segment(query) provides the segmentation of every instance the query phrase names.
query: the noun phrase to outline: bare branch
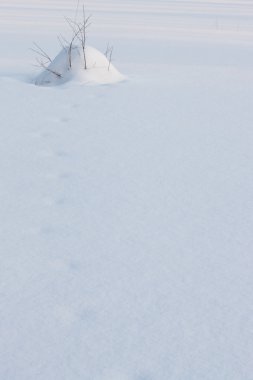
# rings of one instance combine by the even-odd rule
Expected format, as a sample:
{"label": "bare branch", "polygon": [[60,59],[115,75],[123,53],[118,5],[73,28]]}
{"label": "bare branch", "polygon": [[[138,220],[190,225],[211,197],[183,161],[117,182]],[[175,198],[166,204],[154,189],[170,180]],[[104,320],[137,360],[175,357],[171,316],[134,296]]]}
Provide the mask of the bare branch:
{"label": "bare branch", "polygon": [[69,42],[61,35],[57,37],[58,40],[62,48],[66,51],[67,51],[67,49],[66,45],[69,45]]}
{"label": "bare branch", "polygon": [[[91,25],[90,18],[91,20],[91,15],[87,16],[86,18],[85,11],[84,7],[83,5],[82,13],[83,13],[82,17],[83,17],[81,22],[77,22],[75,16],[75,20],[66,17],[65,19],[69,26],[72,31],[73,35],[71,42],[68,44],[69,48],[68,47],[69,57],[69,66],[71,67],[72,64],[71,59],[71,54],[74,41],[76,38],[80,42],[83,54],[84,65],[84,69],[87,69],[87,64],[85,48],[86,48],[86,33],[87,28]],[[79,5],[78,3],[77,8],[78,10]]]}
{"label": "bare branch", "polygon": [[79,30],[77,30],[74,34],[70,43],[69,44],[68,52],[69,58],[69,66],[71,69],[72,65],[72,50],[73,44],[75,40],[79,33]]}
{"label": "bare branch", "polygon": [[38,54],[43,57],[47,59],[50,62],[52,62],[51,58],[49,56],[39,45],[34,42],[33,43],[36,48],[37,49],[31,48],[32,52],[33,51],[37,54]]}
{"label": "bare branch", "polygon": [[[84,69],[87,70],[86,48],[87,30],[91,24],[90,19],[91,21],[92,14],[86,17],[84,4],[82,10],[82,20],[77,22],[77,16],[79,9],[79,0],[78,1],[74,20],[70,18],[65,17],[65,19],[72,32],[72,36],[70,41],[67,41],[61,34],[57,38],[61,46],[65,51],[67,55],[68,63],[68,69],[70,70],[72,67],[73,50],[76,46],[74,45],[75,41],[78,41],[78,47],[82,49],[83,60],[84,64]],[[41,67],[57,76],[57,77],[61,78],[63,74],[59,73],[58,71],[54,70],[47,66],[48,63],[52,63],[52,60],[49,56],[38,44],[34,43],[35,48],[31,49],[41,58],[36,59],[38,66]],[[111,61],[111,56],[112,52],[110,54],[110,59]],[[110,62],[109,63],[108,71],[110,66]]]}
{"label": "bare branch", "polygon": [[110,47],[108,42],[107,45],[106,50],[104,54],[106,57],[107,59],[108,57],[109,49]]}
{"label": "bare branch", "polygon": [[38,64],[38,65],[35,66],[40,67],[41,67],[47,71],[48,71],[55,75],[59,78],[63,77],[61,76],[63,75],[58,72],[46,66],[46,63],[41,60],[38,59],[40,58],[36,58],[36,60]]}
{"label": "bare branch", "polygon": [[42,65],[42,66],[45,70],[50,72],[55,75],[59,78],[63,77],[62,76],[62,74],[60,74],[60,73],[56,71],[51,69],[43,64]]}
{"label": "bare branch", "polygon": [[105,53],[105,55],[109,62],[108,65],[108,70],[109,72],[110,68],[112,60],[113,46],[110,47],[109,43],[108,42],[107,47]]}
{"label": "bare branch", "polygon": [[75,23],[76,21],[79,8],[79,1],[81,0],[78,0],[75,14]]}

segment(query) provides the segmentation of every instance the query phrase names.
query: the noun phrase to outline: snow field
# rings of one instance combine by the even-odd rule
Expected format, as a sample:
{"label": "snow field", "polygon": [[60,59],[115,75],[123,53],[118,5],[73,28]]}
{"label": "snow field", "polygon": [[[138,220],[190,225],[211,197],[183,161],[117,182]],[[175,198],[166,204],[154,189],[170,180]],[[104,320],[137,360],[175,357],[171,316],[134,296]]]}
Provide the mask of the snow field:
{"label": "snow field", "polygon": [[[116,85],[90,86],[67,83],[56,88],[39,87],[31,84],[35,71],[29,72],[30,55],[22,56],[25,46],[30,46],[30,35],[15,23],[19,37],[14,37],[4,22],[1,26],[4,31],[0,84],[1,117],[0,162],[0,239],[1,243],[0,290],[0,378],[7,380],[225,380],[250,380],[252,376],[252,192],[252,139],[252,45],[243,32],[236,42],[233,33],[223,33],[220,41],[213,35],[205,43],[201,28],[203,20],[197,13],[206,3],[207,15],[220,13],[219,2],[171,2],[188,20],[200,18],[199,37],[195,38],[190,32],[182,37],[163,36],[156,22],[151,55],[150,42],[144,32],[136,36],[136,29],[123,37],[112,31],[116,67],[128,77],[128,81]],[[112,8],[121,15],[120,7],[131,10],[129,15],[123,14],[130,30],[133,12],[136,17],[147,9],[157,10],[157,20],[164,20],[158,9],[169,7],[167,2],[124,2],[94,2],[93,7],[104,12],[103,21],[109,24]],[[27,2],[25,8],[37,14],[48,13],[49,28],[56,29],[53,21],[59,5],[71,9],[72,2]],[[250,2],[225,1],[222,8],[232,26],[231,8],[242,12],[241,29],[246,28],[251,9]],[[39,26],[35,31],[51,52],[58,53],[50,35],[44,35]],[[92,46],[100,48],[105,43],[103,34],[96,28],[95,37],[90,36]],[[11,12],[24,12],[24,5],[13,1]],[[20,43],[14,53],[9,47],[17,38]],[[35,27],[27,23],[29,32]]]}

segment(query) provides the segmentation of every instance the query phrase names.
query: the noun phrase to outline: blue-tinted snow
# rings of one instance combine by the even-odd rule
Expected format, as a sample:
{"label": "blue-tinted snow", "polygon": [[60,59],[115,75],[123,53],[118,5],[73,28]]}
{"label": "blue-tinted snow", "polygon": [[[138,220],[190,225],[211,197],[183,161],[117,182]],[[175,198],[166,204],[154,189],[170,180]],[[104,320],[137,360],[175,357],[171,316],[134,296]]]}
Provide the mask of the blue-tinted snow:
{"label": "blue-tinted snow", "polygon": [[16,1],[1,3],[0,10],[5,16],[1,19],[0,106],[1,115],[0,164],[0,378],[4,380],[231,380],[251,380],[253,371],[252,309],[253,183],[253,113],[252,109],[253,53],[252,7],[250,1],[129,1],[87,1],[87,8],[92,11],[94,21],[89,33],[89,43],[103,51],[108,41],[114,45],[114,64],[129,80],[116,86],[91,86],[67,85],[57,88],[39,88],[28,82],[38,72],[32,66],[34,54],[28,50],[34,40],[53,55],[58,53],[57,35],[67,33],[62,16],[74,8],[71,1]]}

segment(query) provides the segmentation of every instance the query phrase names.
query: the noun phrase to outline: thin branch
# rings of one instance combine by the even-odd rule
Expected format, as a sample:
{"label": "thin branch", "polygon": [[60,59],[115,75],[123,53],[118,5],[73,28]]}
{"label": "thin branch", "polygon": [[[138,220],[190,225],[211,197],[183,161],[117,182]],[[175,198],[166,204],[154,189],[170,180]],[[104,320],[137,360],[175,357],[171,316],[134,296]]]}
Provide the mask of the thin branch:
{"label": "thin branch", "polygon": [[81,0],[78,0],[75,14],[75,22],[76,22],[79,8],[79,1]]}
{"label": "thin branch", "polygon": [[104,54],[106,57],[107,58],[108,58],[109,48],[109,43],[107,43],[107,45],[106,50]]}
{"label": "thin branch", "polygon": [[108,46],[107,52],[106,56],[109,62],[108,66],[108,70],[109,72],[110,68],[112,60],[113,46],[109,47],[109,44]]}
{"label": "thin branch", "polygon": [[65,17],[65,19],[71,29],[73,33],[73,35],[71,40],[68,44],[68,50],[69,68],[73,67],[72,66],[72,50],[73,44],[75,40],[78,36],[80,33],[80,31],[75,27],[75,23],[74,21],[70,19]]}
{"label": "thin branch", "polygon": [[71,69],[72,65],[72,50],[73,44],[75,40],[79,33],[79,31],[76,31],[73,36],[71,41],[69,45],[68,51],[69,59],[69,66]]}
{"label": "thin branch", "polygon": [[33,51],[37,54],[38,54],[43,57],[47,59],[50,62],[52,62],[52,60],[49,56],[39,45],[34,42],[33,43],[36,48],[37,49],[31,48],[32,52]]}
{"label": "thin branch", "polygon": [[41,67],[47,71],[48,71],[55,75],[59,78],[63,77],[61,76],[63,75],[58,72],[46,66],[46,62],[45,64],[41,59],[40,61],[37,57],[36,60],[38,64],[39,67]]}
{"label": "thin branch", "polygon": [[84,69],[87,69],[87,63],[85,50],[86,46],[86,32],[87,28],[92,24],[88,21],[90,20],[92,15],[87,16],[86,18],[85,12],[84,5],[83,8],[83,18],[82,23],[79,23],[68,18],[66,18],[66,20],[71,29],[74,34],[75,38],[76,38],[80,41],[83,53],[84,67]]}
{"label": "thin branch", "polygon": [[49,68],[45,66],[42,66],[45,70],[50,72],[55,75],[59,78],[62,78],[62,74],[61,74],[56,71]]}
{"label": "thin branch", "polygon": [[58,40],[62,48],[66,51],[67,51],[67,47],[65,46],[69,45],[69,42],[61,35],[57,37]]}
{"label": "thin branch", "polygon": [[[74,42],[78,40],[81,46],[82,51],[83,55],[84,67],[85,71],[87,68],[86,49],[87,29],[91,24],[90,20],[93,15],[86,17],[84,4],[82,10],[82,19],[79,23],[77,20],[77,17],[79,9],[79,4],[80,0],[78,0],[75,15],[75,20],[65,17],[65,19],[70,28],[72,32],[72,36],[70,41],[67,41],[61,34],[57,37],[59,42],[61,46],[66,52],[68,56],[68,69],[71,69],[72,65],[72,52],[75,47]],[[39,45],[34,42],[35,48],[31,49],[42,58],[36,58],[38,66],[50,72],[55,75],[59,78],[61,78],[63,74],[59,73],[58,71],[54,70],[47,66],[48,63],[52,63],[52,60],[49,56]],[[111,57],[112,51],[110,51],[110,60],[111,62]],[[110,67],[110,61],[109,64],[108,71]]]}

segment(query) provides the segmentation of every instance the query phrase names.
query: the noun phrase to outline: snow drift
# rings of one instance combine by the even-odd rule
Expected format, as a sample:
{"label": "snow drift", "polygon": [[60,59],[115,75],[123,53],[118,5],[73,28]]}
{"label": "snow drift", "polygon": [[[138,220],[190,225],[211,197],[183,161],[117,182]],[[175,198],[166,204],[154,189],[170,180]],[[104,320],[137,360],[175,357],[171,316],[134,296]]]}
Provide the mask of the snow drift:
{"label": "snow drift", "polygon": [[[84,60],[84,55],[81,47],[74,45],[70,50],[69,46],[63,48],[55,58],[47,67],[45,65],[43,72],[39,74],[35,80],[35,85],[46,86],[53,86],[62,84],[71,81],[75,81],[83,83],[89,83],[104,84],[115,83],[123,80],[124,76],[117,70],[107,58],[106,56],[93,47],[85,47],[85,61]],[[85,62],[86,60],[86,70],[85,67]]]}

